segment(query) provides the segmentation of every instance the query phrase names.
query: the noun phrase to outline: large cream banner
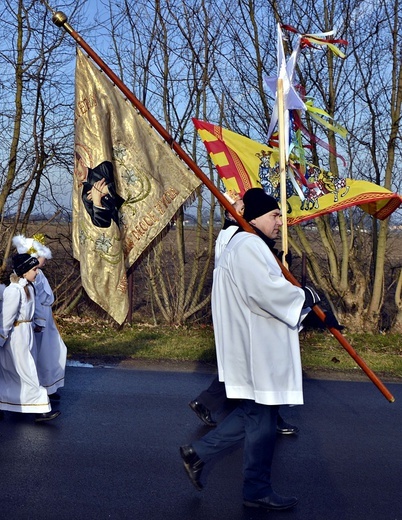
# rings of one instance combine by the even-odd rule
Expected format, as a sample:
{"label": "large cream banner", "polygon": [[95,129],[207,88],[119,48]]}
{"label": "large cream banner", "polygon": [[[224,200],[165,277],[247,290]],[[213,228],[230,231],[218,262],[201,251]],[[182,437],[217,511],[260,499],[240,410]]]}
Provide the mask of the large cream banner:
{"label": "large cream banner", "polygon": [[128,310],[128,300],[126,271],[167,225],[200,184],[198,179],[150,126],[112,83],[79,49],[77,55],[75,86],[75,160],[73,195],[73,256],[79,261],[83,286],[89,297],[103,308],[120,324],[125,320]]}

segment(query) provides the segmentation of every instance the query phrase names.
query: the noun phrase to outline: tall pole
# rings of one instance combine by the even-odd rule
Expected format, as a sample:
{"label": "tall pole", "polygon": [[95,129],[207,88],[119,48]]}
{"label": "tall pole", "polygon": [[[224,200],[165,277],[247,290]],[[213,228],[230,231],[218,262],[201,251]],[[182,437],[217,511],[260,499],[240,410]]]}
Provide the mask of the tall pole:
{"label": "tall pole", "polygon": [[[85,51],[109,78],[121,91],[140,113],[171,147],[184,162],[213,194],[223,206],[236,220],[243,229],[250,232],[255,233],[254,228],[237,213],[229,202],[214,184],[202,171],[166,130],[106,64],[71,26],[67,22],[67,16],[62,12],[52,10],[45,0],[42,0],[52,13],[52,21],[59,27],[63,27]],[[353,348],[341,334],[337,329],[328,328],[377,387],[390,402],[394,402],[394,398],[378,378],[358,355]],[[299,283],[283,264],[277,260],[286,279],[295,285],[301,287]],[[325,323],[325,313],[315,304],[313,310],[321,320]],[[285,202],[285,214],[286,212],[286,200]]]}
{"label": "tall pole", "polygon": [[279,149],[280,188],[280,195],[282,218],[283,224],[281,229],[281,233],[283,257],[282,261],[285,267],[288,267],[286,260],[286,256],[288,252],[288,242],[287,219],[286,179],[286,148],[284,112],[284,103],[283,80],[279,77],[277,83],[278,119]]}

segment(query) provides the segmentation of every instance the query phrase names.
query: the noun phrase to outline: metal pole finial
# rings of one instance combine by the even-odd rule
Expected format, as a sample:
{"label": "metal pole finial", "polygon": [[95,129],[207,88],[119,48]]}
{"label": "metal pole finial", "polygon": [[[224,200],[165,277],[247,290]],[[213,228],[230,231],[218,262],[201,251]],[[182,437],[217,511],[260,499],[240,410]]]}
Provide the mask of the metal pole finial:
{"label": "metal pole finial", "polygon": [[57,12],[53,12],[52,19],[53,22],[56,26],[61,27],[67,22],[67,15],[61,11],[55,11]]}

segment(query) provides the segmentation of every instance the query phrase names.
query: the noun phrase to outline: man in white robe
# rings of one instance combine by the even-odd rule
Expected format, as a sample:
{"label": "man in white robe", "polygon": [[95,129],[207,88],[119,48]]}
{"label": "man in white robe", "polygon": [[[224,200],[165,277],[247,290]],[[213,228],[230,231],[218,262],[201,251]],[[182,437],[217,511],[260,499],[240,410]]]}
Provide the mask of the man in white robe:
{"label": "man in white robe", "polygon": [[[200,393],[196,398],[189,403],[189,406],[206,425],[213,427],[217,425],[212,416],[212,411],[233,409],[235,404],[227,399],[224,381],[220,381],[217,375],[213,380],[208,388]],[[225,213],[225,221],[222,229],[219,233],[215,245],[215,266],[217,266],[220,257],[233,236],[239,229],[239,225],[236,219],[227,211]],[[299,430],[298,427],[284,421],[279,412],[277,418],[277,433],[288,435],[297,434]],[[242,198],[235,192],[228,192],[224,194],[238,214],[243,216],[244,208],[244,204]],[[270,240],[269,248],[276,252],[273,248],[274,241]]]}
{"label": "man in white robe", "polygon": [[[272,489],[270,473],[275,444],[278,406],[303,404],[302,373],[298,333],[301,319],[319,299],[314,291],[298,288],[285,279],[275,257],[263,239],[256,234],[238,231],[230,240],[215,266],[212,293],[212,310],[218,365],[219,379],[225,383],[227,397],[242,400],[240,405],[212,431],[191,445],[182,446],[180,450],[185,468],[192,483],[200,491],[203,487],[201,476],[204,465],[222,452],[244,439],[243,492],[244,505],[274,510],[288,509],[297,503],[297,497],[281,497]],[[276,200],[259,188],[253,188],[244,194],[244,217],[255,229],[271,239],[277,238],[282,223],[280,211]]]}

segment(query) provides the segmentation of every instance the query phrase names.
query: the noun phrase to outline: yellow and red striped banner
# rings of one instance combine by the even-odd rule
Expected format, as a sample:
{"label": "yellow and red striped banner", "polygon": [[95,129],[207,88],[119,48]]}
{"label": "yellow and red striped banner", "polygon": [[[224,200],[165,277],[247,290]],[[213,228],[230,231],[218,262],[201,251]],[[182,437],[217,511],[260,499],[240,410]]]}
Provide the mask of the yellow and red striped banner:
{"label": "yellow and red striped banner", "polygon": [[[307,163],[305,172],[300,172],[298,167],[290,158],[287,185],[287,222],[289,226],[353,206],[358,206],[367,213],[379,219],[385,219],[402,204],[402,196],[372,182],[339,177],[328,171]],[[242,195],[252,187],[261,187],[280,202],[279,150],[268,146],[221,127],[193,118],[193,122],[220,176],[227,191],[232,190]]]}

